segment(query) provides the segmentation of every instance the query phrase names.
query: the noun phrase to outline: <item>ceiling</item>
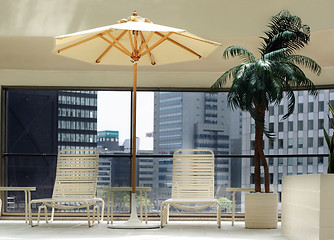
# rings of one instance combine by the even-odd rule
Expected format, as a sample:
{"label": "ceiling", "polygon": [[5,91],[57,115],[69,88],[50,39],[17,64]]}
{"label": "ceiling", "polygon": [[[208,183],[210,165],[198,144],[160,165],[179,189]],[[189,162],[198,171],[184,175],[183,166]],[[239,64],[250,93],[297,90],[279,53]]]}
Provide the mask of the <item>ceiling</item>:
{"label": "ceiling", "polygon": [[241,45],[256,53],[261,41],[258,37],[263,35],[270,18],[281,10],[288,9],[292,15],[298,15],[307,24],[311,27],[311,42],[301,53],[314,59],[321,65],[323,72],[319,78],[308,73],[310,78],[319,86],[328,86],[333,85],[334,63],[334,1],[330,0],[283,0],[279,1],[257,0],[211,0],[207,1],[199,0],[151,0],[125,0],[121,2],[113,0],[14,0],[1,0],[0,19],[0,73],[24,71],[35,72],[47,72],[51,74],[60,74],[69,72],[85,77],[87,72],[95,74],[97,84],[106,87],[131,87],[131,81],[124,81],[120,84],[116,79],[122,77],[131,78],[132,65],[129,60],[129,66],[102,66],[85,63],[52,54],[54,42],[53,37],[73,32],[114,24],[120,19],[130,16],[135,9],[139,15],[148,18],[155,23],[185,29],[190,32],[204,38],[224,44],[206,59],[193,62],[157,66],[141,67],[139,62],[139,88],[168,89],[207,89],[226,70],[238,63],[239,59],[223,60],[221,56],[225,48],[231,45]]}

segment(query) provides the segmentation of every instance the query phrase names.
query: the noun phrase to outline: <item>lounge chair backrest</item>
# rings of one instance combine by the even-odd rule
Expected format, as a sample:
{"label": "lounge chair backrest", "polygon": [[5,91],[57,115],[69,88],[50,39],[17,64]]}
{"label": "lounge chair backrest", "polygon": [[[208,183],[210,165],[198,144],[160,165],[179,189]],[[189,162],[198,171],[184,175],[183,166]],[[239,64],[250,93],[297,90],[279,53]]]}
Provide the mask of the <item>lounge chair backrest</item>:
{"label": "lounge chair backrest", "polygon": [[91,197],[94,198],[96,194],[96,190],[98,171],[98,161],[99,157],[98,152],[94,149],[64,149],[59,152],[57,162],[56,176],[54,188],[53,193],[53,198],[87,198]]}
{"label": "lounge chair backrest", "polygon": [[189,199],[208,198],[214,198],[214,153],[210,150],[203,150],[197,149],[187,150],[181,149],[183,150],[175,150],[173,157],[173,172],[172,195],[172,199],[180,198],[184,199],[191,198]]}

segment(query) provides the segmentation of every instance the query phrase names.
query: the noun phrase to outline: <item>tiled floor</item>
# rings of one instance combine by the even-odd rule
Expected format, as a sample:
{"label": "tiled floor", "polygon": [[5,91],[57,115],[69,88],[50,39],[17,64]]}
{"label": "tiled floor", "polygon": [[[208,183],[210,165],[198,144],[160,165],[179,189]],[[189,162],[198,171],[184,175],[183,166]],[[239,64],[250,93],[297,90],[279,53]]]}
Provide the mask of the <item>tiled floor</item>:
{"label": "tiled floor", "polygon": [[[98,240],[116,239],[125,240],[147,240],[151,239],[158,240],[169,240],[173,239],[180,240],[195,240],[240,239],[245,240],[256,239],[271,240],[269,239],[282,240],[287,239],[281,236],[280,223],[278,229],[255,230],[244,228],[244,222],[236,222],[234,227],[231,226],[231,222],[222,221],[222,229],[218,229],[215,222],[195,222],[173,221],[169,222],[167,226],[161,229],[110,229],[106,223],[99,223],[89,229],[85,221],[55,221],[47,224],[43,221],[39,226],[31,227],[22,221],[18,221],[0,220],[0,240],[30,240],[45,239],[49,240],[60,239],[66,239],[87,240],[91,239]],[[157,222],[151,222],[149,223],[160,224]]]}

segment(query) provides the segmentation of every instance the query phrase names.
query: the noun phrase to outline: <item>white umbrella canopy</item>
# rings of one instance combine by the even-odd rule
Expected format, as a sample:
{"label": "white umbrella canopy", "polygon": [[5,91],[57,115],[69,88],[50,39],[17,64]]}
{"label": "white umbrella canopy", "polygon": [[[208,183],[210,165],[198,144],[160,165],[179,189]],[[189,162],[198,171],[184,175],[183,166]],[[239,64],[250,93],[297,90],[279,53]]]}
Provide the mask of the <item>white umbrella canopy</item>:
{"label": "white umbrella canopy", "polygon": [[145,228],[137,218],[135,201],[136,187],[136,112],[137,64],[143,65],[159,65],[190,61],[196,60],[206,57],[222,44],[198,37],[181,29],[154,24],[150,20],[138,16],[135,11],[129,18],[120,20],[117,24],[55,37],[55,47],[54,52],[63,56],[94,64],[113,65],[128,65],[133,64],[133,86],[132,119],[132,170],[131,181],[132,189],[131,216],[127,223],[120,228]]}
{"label": "white umbrella canopy", "polygon": [[129,65],[131,59],[137,61],[140,59],[139,65],[159,65],[190,61],[196,60],[203,57],[205,58],[222,44],[201,38],[181,29],[164,26],[152,23],[148,19],[138,16],[135,12],[133,16],[120,20],[118,24],[102,27],[60,36],[55,38],[55,51],[63,56],[94,64],[113,65]]}

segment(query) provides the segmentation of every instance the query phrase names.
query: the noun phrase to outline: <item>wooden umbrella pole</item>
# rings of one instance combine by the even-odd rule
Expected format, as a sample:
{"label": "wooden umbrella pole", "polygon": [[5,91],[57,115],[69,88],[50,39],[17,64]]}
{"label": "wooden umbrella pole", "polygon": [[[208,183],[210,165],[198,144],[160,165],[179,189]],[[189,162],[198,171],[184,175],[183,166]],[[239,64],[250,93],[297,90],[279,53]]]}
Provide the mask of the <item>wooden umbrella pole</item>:
{"label": "wooden umbrella pole", "polygon": [[137,94],[137,62],[134,62],[133,67],[133,112],[132,118],[133,116],[132,125],[133,123],[132,132],[132,177],[132,193],[136,193],[136,120]]}

